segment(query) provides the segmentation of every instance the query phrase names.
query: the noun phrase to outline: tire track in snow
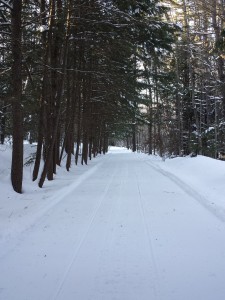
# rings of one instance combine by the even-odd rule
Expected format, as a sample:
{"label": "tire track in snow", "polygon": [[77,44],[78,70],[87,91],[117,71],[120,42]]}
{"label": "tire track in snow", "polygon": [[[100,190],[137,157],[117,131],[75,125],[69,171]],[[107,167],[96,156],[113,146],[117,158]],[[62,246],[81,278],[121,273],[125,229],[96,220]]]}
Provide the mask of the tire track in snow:
{"label": "tire track in snow", "polygon": [[145,163],[151,166],[153,169],[169,179],[173,182],[178,186],[187,194],[193,198],[195,200],[212,215],[222,222],[225,223],[225,210],[215,205],[213,207],[209,200],[199,193],[189,185],[180,179],[175,175],[169,172],[162,169],[158,166],[149,161],[142,161]]}
{"label": "tire track in snow", "polygon": [[135,169],[135,174],[138,191],[139,197],[139,205],[140,211],[144,224],[147,237],[150,251],[150,258],[153,264],[154,273],[153,280],[154,278],[153,287],[154,291],[155,299],[160,299],[159,292],[160,289],[158,285],[159,280],[158,271],[158,270],[154,253],[152,243],[151,237],[150,230],[147,220],[146,221],[145,209],[141,192],[138,176],[136,171]]}
{"label": "tire track in snow", "polygon": [[102,205],[106,195],[108,193],[109,189],[110,186],[117,172],[117,168],[116,167],[113,173],[112,173],[107,185],[106,186],[98,204],[95,210],[90,218],[90,220],[86,230],[85,231],[79,242],[69,263],[62,277],[61,281],[58,286],[58,288],[55,293],[52,299],[57,299],[57,298],[60,294],[61,291],[63,287],[67,277],[70,271],[78,256],[79,252],[89,233],[99,211]]}

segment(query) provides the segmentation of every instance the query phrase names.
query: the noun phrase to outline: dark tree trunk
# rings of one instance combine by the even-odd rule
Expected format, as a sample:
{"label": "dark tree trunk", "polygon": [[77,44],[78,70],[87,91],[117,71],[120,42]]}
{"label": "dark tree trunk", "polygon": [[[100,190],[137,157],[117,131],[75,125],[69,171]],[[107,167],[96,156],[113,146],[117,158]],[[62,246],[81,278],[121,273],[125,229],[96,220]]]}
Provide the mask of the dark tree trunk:
{"label": "dark tree trunk", "polygon": [[132,126],[132,151],[135,152],[136,152],[137,148],[136,150],[136,126],[134,123]]}
{"label": "dark tree trunk", "polygon": [[33,181],[35,181],[37,179],[39,171],[41,159],[42,148],[43,144],[43,123],[42,125],[43,117],[43,108],[42,106],[40,113],[39,119],[38,132],[38,137],[37,146],[35,162],[33,172]]}
{"label": "dark tree trunk", "polygon": [[[57,137],[59,130],[60,119],[61,111],[61,104],[63,96],[64,90],[65,76],[67,63],[68,45],[69,33],[70,27],[70,23],[71,1],[69,1],[67,16],[67,26],[66,30],[65,41],[62,53],[60,53],[59,63],[60,63],[62,68],[62,72],[59,76],[57,83],[58,83],[57,93],[54,97],[55,112],[54,125],[52,129],[52,133],[51,138],[49,142],[47,152],[45,164],[40,178],[39,185],[40,189],[43,185],[47,174],[49,180],[49,176],[53,176],[53,172],[55,167],[56,161],[54,158],[54,148],[57,144]],[[59,25],[59,30],[58,34],[63,34],[64,29],[61,23]],[[58,7],[61,10],[62,1],[57,1]],[[62,42],[60,38],[61,43]]]}
{"label": "dark tree trunk", "polygon": [[148,125],[148,154],[151,155],[152,155],[152,119]]}
{"label": "dark tree trunk", "polygon": [[[35,162],[33,172],[33,182],[37,179],[40,167],[41,157],[42,151],[42,149],[44,154],[45,152],[43,148],[43,143],[44,136],[46,133],[46,104],[44,104],[48,102],[46,101],[47,89],[47,75],[48,71],[47,69],[48,61],[49,49],[49,45],[46,45],[47,40],[47,36],[46,31],[42,32],[42,43],[44,48],[45,46],[44,63],[43,76],[42,87],[40,103],[40,109],[39,116],[38,131],[37,148]],[[41,0],[41,24],[46,27],[46,5],[45,0]]]}
{"label": "dark tree trunk", "polygon": [[0,142],[3,146],[4,143],[5,137],[5,127],[6,119],[5,115],[6,111],[5,103],[3,103],[2,113],[0,113]]}
{"label": "dark tree trunk", "polygon": [[84,162],[87,166],[88,156],[88,136],[86,130],[83,135],[83,141],[82,156],[82,161],[81,159],[82,166]]}
{"label": "dark tree trunk", "polygon": [[22,193],[23,166],[23,128],[22,105],[22,62],[21,39],[22,32],[21,25],[21,20],[22,0],[13,0],[12,5],[11,25],[12,31],[12,74],[12,108],[13,130],[13,145],[12,154],[11,177],[12,185],[14,190],[19,193]]}
{"label": "dark tree trunk", "polygon": [[[78,164],[79,150],[81,139],[81,112],[82,106],[81,102],[80,89],[80,83],[78,79],[77,94],[78,99],[77,116],[77,138],[76,145],[75,158],[75,162],[76,166]],[[79,80],[79,77],[78,78]]]}

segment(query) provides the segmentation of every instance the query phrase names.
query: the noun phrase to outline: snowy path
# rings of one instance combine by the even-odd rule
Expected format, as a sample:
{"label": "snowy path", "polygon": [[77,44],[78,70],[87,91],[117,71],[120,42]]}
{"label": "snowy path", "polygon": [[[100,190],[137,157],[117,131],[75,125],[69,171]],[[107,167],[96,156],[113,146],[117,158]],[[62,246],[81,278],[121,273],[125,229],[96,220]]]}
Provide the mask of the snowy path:
{"label": "snowy path", "polygon": [[160,171],[141,156],[130,153],[116,153],[105,156],[84,180],[71,186],[66,196],[52,206],[25,232],[17,236],[16,240],[6,242],[5,249],[12,249],[6,253],[0,251],[0,300],[43,300],[47,299],[62,300],[208,300],[223,300],[225,295],[225,225],[223,216],[218,215],[203,204],[204,200],[200,195],[195,196],[193,189],[189,191],[186,185],[178,179]]}

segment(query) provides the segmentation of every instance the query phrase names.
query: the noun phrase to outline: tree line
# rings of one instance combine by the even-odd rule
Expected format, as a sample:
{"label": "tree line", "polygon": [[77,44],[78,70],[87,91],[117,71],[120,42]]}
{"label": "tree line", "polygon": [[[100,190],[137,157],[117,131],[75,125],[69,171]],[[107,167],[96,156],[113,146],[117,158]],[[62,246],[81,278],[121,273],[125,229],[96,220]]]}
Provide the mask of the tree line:
{"label": "tree line", "polygon": [[[224,116],[225,96],[223,43],[224,39],[223,24],[224,17],[222,0],[207,0],[169,0],[162,3],[156,0],[125,1],[111,0],[106,1],[92,0],[10,0],[0,0],[0,59],[1,73],[0,124],[1,144],[8,138],[13,140],[11,176],[13,188],[17,192],[22,193],[23,161],[23,139],[29,139],[30,143],[37,142],[37,148],[34,161],[33,180],[38,180],[38,186],[42,187],[46,178],[52,181],[57,165],[61,164],[62,156],[66,154],[66,167],[69,172],[72,162],[85,164],[99,153],[107,153],[108,144],[121,140],[134,151],[141,149],[149,153],[183,155],[193,152],[216,157],[224,142]],[[43,158],[44,166],[40,171],[40,163]]]}
{"label": "tree line", "polygon": [[[224,0],[169,0],[165,2],[170,9],[166,16],[168,21],[173,22],[179,26],[180,30],[176,32],[176,39],[172,46],[173,50],[170,57],[163,57],[163,61],[167,65],[160,64],[157,68],[156,77],[153,81],[153,93],[149,92],[152,104],[149,108],[149,122],[154,125],[150,130],[151,134],[144,138],[144,143],[140,146],[145,147],[150,142],[150,151],[158,151],[163,155],[187,155],[191,153],[194,155],[200,154],[215,158],[224,157],[225,151],[225,73],[224,65],[225,53],[225,33],[224,29],[225,15]],[[164,82],[160,81],[164,72],[170,73],[172,77]]]}

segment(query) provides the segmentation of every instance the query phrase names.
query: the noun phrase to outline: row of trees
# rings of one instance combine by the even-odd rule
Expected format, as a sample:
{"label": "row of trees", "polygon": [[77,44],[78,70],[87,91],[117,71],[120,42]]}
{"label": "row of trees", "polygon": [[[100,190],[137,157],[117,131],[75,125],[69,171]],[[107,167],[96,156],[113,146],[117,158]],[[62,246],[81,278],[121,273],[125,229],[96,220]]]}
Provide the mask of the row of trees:
{"label": "row of trees", "polygon": [[[70,0],[23,0],[0,0],[0,35],[1,91],[0,108],[1,144],[8,137],[13,139],[11,178],[13,187],[16,192],[22,193],[23,161],[23,139],[29,137],[30,142],[38,142],[33,173],[33,180],[39,179],[39,187],[43,186],[45,179],[52,180],[58,164],[59,166],[64,152],[67,158],[66,167],[69,172],[73,156],[77,165],[79,152],[82,148],[81,164],[85,163],[94,156],[107,151],[109,139],[113,136],[132,141],[133,150],[136,151],[137,125],[149,123],[144,112],[140,112],[140,103],[153,109],[154,105],[149,96],[154,94],[159,104],[158,84],[164,80],[168,80],[168,74],[158,75],[160,67],[165,68],[164,57],[168,57],[177,27],[163,19],[166,15],[167,9],[159,5],[157,0],[128,1]],[[39,172],[42,157],[44,161],[43,171]]]}
{"label": "row of trees", "polygon": [[[77,165],[81,150],[81,163],[86,165],[88,160],[100,153],[106,153],[109,143],[120,141],[133,149],[163,155],[183,155],[193,153],[217,158],[219,152],[225,151],[225,71],[224,67],[225,51],[225,36],[224,25],[225,15],[224,0],[165,0],[161,6],[158,0],[123,1],[111,0],[106,1],[92,0],[8,0],[0,0],[0,61],[1,73],[0,88],[1,92],[0,105],[0,130],[1,144],[8,138],[13,138],[12,183],[15,191],[22,192],[23,153],[23,139],[28,138],[31,142],[37,142],[37,150],[34,163],[33,180],[39,179],[39,187],[43,186],[45,179],[51,180],[65,152],[67,157],[66,167],[69,172],[73,158]],[[40,160],[44,159],[44,169],[40,172]]]}

